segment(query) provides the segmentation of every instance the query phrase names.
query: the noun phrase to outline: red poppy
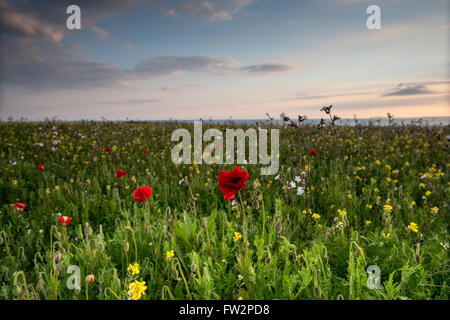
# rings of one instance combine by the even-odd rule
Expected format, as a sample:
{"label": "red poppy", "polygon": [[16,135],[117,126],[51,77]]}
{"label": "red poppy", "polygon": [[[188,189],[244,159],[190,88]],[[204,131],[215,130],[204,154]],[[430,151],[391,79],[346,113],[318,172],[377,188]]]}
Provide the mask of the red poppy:
{"label": "red poppy", "polygon": [[72,217],[62,216],[61,215],[58,219],[61,226],[67,226],[70,222],[72,219]]}
{"label": "red poppy", "polygon": [[37,169],[42,172],[46,171],[45,170],[45,168],[43,164],[41,163],[40,162],[37,166]]}
{"label": "red poppy", "polygon": [[317,155],[317,151],[315,150],[310,150],[309,154],[311,155],[309,156],[316,156]]}
{"label": "red poppy", "polygon": [[120,178],[124,177],[127,173],[124,171],[120,169],[116,171],[116,178]]}
{"label": "red poppy", "polygon": [[112,148],[109,147],[105,148],[106,153],[107,152],[110,152],[112,150],[110,149]]}
{"label": "red poppy", "polygon": [[14,203],[14,209],[18,211],[24,211],[26,207],[26,204],[20,203]]}
{"label": "red poppy", "polygon": [[148,152],[145,148],[143,151],[144,154],[148,154]]}
{"label": "red poppy", "polygon": [[133,193],[133,197],[136,201],[136,203],[144,202],[145,201],[150,197],[152,196],[152,188],[147,186],[143,186],[136,189]]}
{"label": "red poppy", "polygon": [[249,176],[246,170],[242,171],[240,167],[237,165],[233,171],[226,171],[222,170],[219,175],[218,181],[220,189],[224,195],[224,200],[230,200],[234,199],[236,193],[237,193],[243,189]]}

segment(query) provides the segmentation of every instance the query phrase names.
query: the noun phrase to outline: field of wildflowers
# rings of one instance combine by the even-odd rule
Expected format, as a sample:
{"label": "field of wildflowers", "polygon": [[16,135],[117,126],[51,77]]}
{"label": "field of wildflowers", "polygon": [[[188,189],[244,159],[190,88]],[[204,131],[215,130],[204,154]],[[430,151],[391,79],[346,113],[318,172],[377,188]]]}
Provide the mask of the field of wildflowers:
{"label": "field of wildflowers", "polygon": [[[259,165],[214,164],[175,165],[171,160],[171,132],[182,126],[192,131],[192,124],[174,122],[154,123],[126,122],[77,122],[69,123],[50,121],[40,123],[6,122],[0,124],[0,299],[386,299],[448,299],[449,259],[448,210],[449,188],[448,127],[408,125],[397,124],[392,118],[389,126],[366,125],[338,126],[328,110],[331,119],[316,126],[301,118],[293,121],[286,117],[282,128],[269,119],[253,125],[267,128],[280,127],[280,169],[276,176],[260,176]],[[368,286],[368,266],[376,266],[381,279],[379,288]],[[231,128],[237,125],[228,122],[221,124],[204,124],[205,128]],[[239,125],[245,129],[251,125]]]}

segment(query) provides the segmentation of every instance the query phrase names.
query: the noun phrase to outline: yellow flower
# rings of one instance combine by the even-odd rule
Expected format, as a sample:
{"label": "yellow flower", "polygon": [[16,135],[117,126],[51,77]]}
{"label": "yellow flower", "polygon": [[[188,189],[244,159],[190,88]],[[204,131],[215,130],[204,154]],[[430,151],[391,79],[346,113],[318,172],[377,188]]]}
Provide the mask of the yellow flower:
{"label": "yellow flower", "polygon": [[240,240],[242,237],[242,236],[239,232],[235,232],[233,238],[235,242]]}
{"label": "yellow flower", "polygon": [[168,259],[172,259],[170,258],[174,257],[174,250],[171,250],[166,252],[166,258]]}
{"label": "yellow flower", "polygon": [[343,217],[347,214],[346,209],[340,210],[339,208],[337,211],[340,216]]}
{"label": "yellow flower", "polygon": [[391,205],[387,204],[383,206],[384,210],[387,212],[391,212],[393,208]]}
{"label": "yellow flower", "polygon": [[129,284],[128,296],[130,300],[139,300],[147,288],[145,281],[137,281],[137,280]]}
{"label": "yellow flower", "polygon": [[390,237],[390,233],[387,234],[383,233],[382,235],[384,239],[389,239]]}
{"label": "yellow flower", "polygon": [[60,188],[57,184],[55,187],[55,191],[61,190],[60,189]]}
{"label": "yellow flower", "polygon": [[372,209],[373,205],[372,207],[372,204],[367,204],[366,206],[367,208]]}
{"label": "yellow flower", "polygon": [[416,202],[413,200],[411,203],[412,208],[414,206],[416,206]]}
{"label": "yellow flower", "polygon": [[366,220],[365,223],[366,225],[370,225],[371,223],[371,221],[370,220]]}
{"label": "yellow flower", "polygon": [[381,161],[380,160],[376,160],[376,164],[379,165],[381,165]]}
{"label": "yellow flower", "polygon": [[432,194],[432,192],[428,190],[425,192],[425,196],[427,196],[427,197]]}
{"label": "yellow flower", "polygon": [[140,271],[139,264],[137,263],[132,264],[134,265],[130,264],[127,269],[127,270],[132,272],[132,275],[135,275],[140,273]]}
{"label": "yellow flower", "polygon": [[317,213],[314,213],[312,216],[312,218],[316,220],[320,219],[321,216]]}
{"label": "yellow flower", "polygon": [[418,232],[418,225],[414,222],[410,222],[410,223],[407,228],[412,231],[416,233]]}
{"label": "yellow flower", "polygon": [[433,207],[432,209],[431,207],[431,212],[435,214],[438,213],[439,209],[438,207]]}

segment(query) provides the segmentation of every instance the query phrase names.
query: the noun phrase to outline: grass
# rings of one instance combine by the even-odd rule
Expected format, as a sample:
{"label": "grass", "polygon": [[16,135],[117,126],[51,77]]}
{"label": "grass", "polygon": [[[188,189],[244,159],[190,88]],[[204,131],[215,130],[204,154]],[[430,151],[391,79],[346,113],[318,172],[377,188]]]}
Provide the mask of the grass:
{"label": "grass", "polygon": [[[363,125],[335,126],[329,121],[319,127],[303,122],[280,129],[280,170],[277,176],[260,176],[259,165],[240,166],[249,172],[250,178],[234,202],[224,200],[217,183],[220,170],[233,170],[236,165],[174,165],[171,160],[171,132],[182,126],[192,131],[192,125],[176,123],[51,122],[35,123],[9,122],[0,124],[0,299],[128,299],[129,284],[144,280],[146,287],[140,299],[448,299],[448,202],[449,196],[447,127],[399,125],[392,120],[389,126]],[[377,264],[381,273],[381,285],[378,290],[367,287],[367,267]],[[139,186],[152,186],[154,195],[146,201],[136,205],[131,193]],[[80,289],[68,289],[67,282],[73,274],[70,265],[80,267]],[[58,216],[73,217],[67,226],[59,225]],[[139,263],[139,273],[134,275],[126,269],[133,263]],[[292,181],[306,190],[302,196],[291,186]],[[26,203],[25,211],[15,210],[15,202]],[[120,168],[128,174],[122,178],[114,178]],[[235,127],[233,123],[213,126],[220,129]],[[268,121],[258,124],[268,128],[276,126]],[[37,169],[38,163],[44,164],[45,172]],[[318,151],[316,156],[308,154],[311,149]],[[205,130],[213,125],[203,124]]]}

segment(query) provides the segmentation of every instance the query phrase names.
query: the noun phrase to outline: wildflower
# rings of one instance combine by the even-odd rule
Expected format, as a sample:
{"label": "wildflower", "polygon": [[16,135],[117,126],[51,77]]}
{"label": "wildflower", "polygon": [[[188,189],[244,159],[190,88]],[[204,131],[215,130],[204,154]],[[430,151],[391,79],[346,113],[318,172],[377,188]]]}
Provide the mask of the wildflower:
{"label": "wildflower", "polygon": [[43,172],[45,171],[45,168],[43,164],[41,163],[40,162],[37,166],[38,171]]}
{"label": "wildflower", "polygon": [[373,205],[372,207],[372,204],[368,204],[365,206],[369,209],[372,209]]}
{"label": "wildflower", "polygon": [[317,213],[314,213],[312,216],[313,219],[318,220],[319,220],[321,216]]}
{"label": "wildflower", "polygon": [[390,237],[390,233],[385,234],[384,232],[382,235],[384,239],[389,239]]}
{"label": "wildflower", "polygon": [[148,153],[149,152],[145,149],[144,148],[143,153],[147,155]]}
{"label": "wildflower", "polygon": [[432,192],[428,190],[425,192],[425,196],[427,197],[431,195],[432,193]]}
{"label": "wildflower", "polygon": [[297,188],[297,195],[299,195],[299,196],[304,194],[304,188],[300,186]]}
{"label": "wildflower", "polygon": [[19,211],[24,211],[26,206],[25,204],[21,203],[14,203],[14,210]]}
{"label": "wildflower", "polygon": [[166,252],[166,258],[168,259],[172,259],[170,258],[174,257],[174,250],[170,250]]}
{"label": "wildflower", "polygon": [[150,197],[152,196],[152,188],[147,186],[142,186],[144,187],[140,187],[133,191],[133,198],[135,199],[137,204],[145,201]]}
{"label": "wildflower", "polygon": [[410,222],[410,223],[407,228],[408,229],[416,233],[418,232],[418,225],[414,222]]}
{"label": "wildflower", "polygon": [[239,232],[235,232],[233,238],[235,242],[239,241],[242,237],[242,236]]}
{"label": "wildflower", "polygon": [[106,147],[105,150],[106,152],[110,152],[111,150],[111,148],[110,147]]}
{"label": "wildflower", "polygon": [[72,219],[72,217],[62,216],[61,215],[58,219],[61,226],[67,226],[70,222]]}
{"label": "wildflower", "polygon": [[391,212],[393,208],[391,205],[387,204],[383,206],[384,210],[387,212]]}
{"label": "wildflower", "polygon": [[120,169],[116,171],[116,178],[120,178],[124,177],[127,173],[121,169]]}
{"label": "wildflower", "polygon": [[300,176],[296,176],[294,179],[297,183],[301,182],[301,177]]}
{"label": "wildflower", "polygon": [[366,225],[370,225],[371,223],[371,221],[370,220],[366,220],[365,223]]}
{"label": "wildflower", "polygon": [[439,208],[437,207],[433,207],[432,209],[431,207],[431,211],[433,214],[437,214],[439,210]]}
{"label": "wildflower", "polygon": [[130,264],[127,269],[127,271],[131,271],[132,275],[135,275],[140,273],[140,267],[138,263],[133,263],[135,264]]}
{"label": "wildflower", "polygon": [[223,194],[225,200],[230,200],[234,199],[236,193],[237,193],[243,189],[245,185],[248,178],[250,177],[246,170],[243,170],[237,165],[233,171],[228,171],[222,170],[219,175],[218,180],[219,187]]}
{"label": "wildflower", "polygon": [[414,201],[415,200],[411,201],[411,207],[412,207],[416,206],[416,202]]}
{"label": "wildflower", "polygon": [[346,209],[340,210],[339,208],[337,211],[340,216],[343,217],[347,214]]}
{"label": "wildflower", "polygon": [[61,190],[60,189],[60,188],[57,184],[55,187],[55,191]]}
{"label": "wildflower", "polygon": [[239,280],[237,281],[242,281],[243,279],[243,277],[240,273],[237,278]]}
{"label": "wildflower", "polygon": [[130,300],[139,300],[147,288],[145,281],[139,281],[135,280],[135,281],[129,284],[128,296]]}
{"label": "wildflower", "polygon": [[317,155],[317,151],[315,150],[310,150],[309,152],[310,156],[316,156]]}

